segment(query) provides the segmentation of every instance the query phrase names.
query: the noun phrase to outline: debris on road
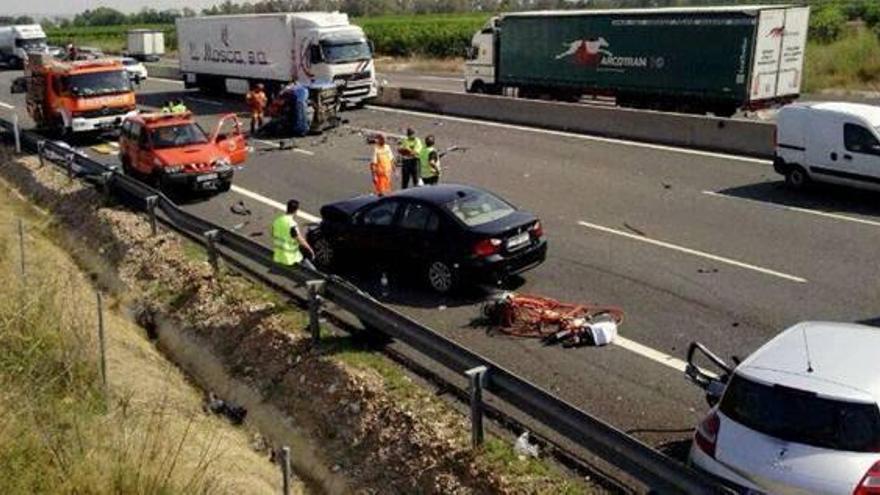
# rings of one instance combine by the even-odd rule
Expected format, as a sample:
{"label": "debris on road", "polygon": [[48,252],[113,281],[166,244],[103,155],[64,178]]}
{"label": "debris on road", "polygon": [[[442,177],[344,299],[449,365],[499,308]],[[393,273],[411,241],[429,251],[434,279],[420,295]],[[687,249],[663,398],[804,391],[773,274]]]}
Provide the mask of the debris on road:
{"label": "debris on road", "polygon": [[624,221],[623,226],[632,232],[638,235],[645,237],[647,237],[647,234],[643,231],[642,230],[635,227]]}
{"label": "debris on road", "polygon": [[252,213],[250,209],[246,206],[242,200],[239,201],[230,206],[230,211],[237,215],[246,216],[250,216]]}
{"label": "debris on road", "polygon": [[481,312],[492,328],[509,335],[530,338],[540,338],[545,345],[561,344],[565,347],[578,347],[587,345],[602,346],[609,344],[616,338],[618,326],[622,323],[624,315],[620,308],[583,304],[564,303],[548,298],[537,296],[506,293],[484,304]]}

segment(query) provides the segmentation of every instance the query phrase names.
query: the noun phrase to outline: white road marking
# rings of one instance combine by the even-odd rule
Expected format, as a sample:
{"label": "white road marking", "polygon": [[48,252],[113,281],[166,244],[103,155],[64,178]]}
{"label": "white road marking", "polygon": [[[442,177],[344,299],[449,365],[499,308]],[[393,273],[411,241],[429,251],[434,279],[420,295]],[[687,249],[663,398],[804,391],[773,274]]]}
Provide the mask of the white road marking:
{"label": "white road marking", "polygon": [[147,80],[152,81],[156,81],[166,83],[179,85],[183,86],[185,83],[182,81],[178,80],[170,79],[155,77],[151,77]]}
{"label": "white road marking", "polygon": [[431,118],[521,131],[600,142],[616,144],[699,156],[732,160],[763,165],[773,164],[770,160],[760,159],[737,155],[697,150],[673,146],[648,143],[614,138],[610,138],[560,131],[480,120],[421,112],[366,105],[366,107],[372,110],[418,116],[425,118]]}
{"label": "white road marking", "polygon": [[[271,207],[282,211],[286,210],[286,205],[277,201],[271,199],[259,194],[233,184],[231,190],[237,193],[262,203]],[[321,218],[301,210],[296,213],[298,217],[312,223],[321,223]]]}
{"label": "white road marking", "polygon": [[15,106],[4,102],[0,102],[0,107],[8,109],[14,109],[15,107]]}
{"label": "white road marking", "polygon": [[[257,142],[271,146],[279,149],[282,147],[279,143],[271,141],[255,138],[251,138],[251,140]],[[291,151],[309,156],[313,156],[316,154],[313,152],[305,149],[293,147]]]}
{"label": "white road marking", "polygon": [[798,283],[807,283],[808,281],[804,278],[773,270],[697,250],[684,247],[638,235],[583,221],[579,221],[578,224],[584,227],[616,235],[662,247],[672,250],[704,258],[742,268],[773,276]]}
{"label": "white road marking", "polygon": [[216,106],[225,106],[225,104],[221,102],[216,101],[202,98],[192,97],[187,96],[185,99],[205,104]]}
{"label": "white road marking", "polygon": [[713,191],[702,191],[702,193],[713,197],[724,198],[734,200],[740,200],[746,202],[753,203],[768,207],[781,209],[823,217],[831,219],[852,222],[876,227],[880,227],[880,221],[874,221],[851,216],[799,207],[785,205],[729,195]]}

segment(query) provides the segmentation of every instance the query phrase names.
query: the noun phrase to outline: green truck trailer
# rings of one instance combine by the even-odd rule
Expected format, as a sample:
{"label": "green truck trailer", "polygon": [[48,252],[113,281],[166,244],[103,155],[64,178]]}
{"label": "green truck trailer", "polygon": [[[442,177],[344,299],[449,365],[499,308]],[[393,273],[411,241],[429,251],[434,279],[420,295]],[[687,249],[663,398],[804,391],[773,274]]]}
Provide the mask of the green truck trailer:
{"label": "green truck trailer", "polygon": [[523,12],[494,17],[474,36],[466,65],[465,84],[468,92],[481,92],[533,98],[577,100],[586,95],[614,96],[620,106],[695,113],[712,113],[728,116],[741,109],[756,109],[793,101],[800,92],[809,14],[809,7],[760,6]]}

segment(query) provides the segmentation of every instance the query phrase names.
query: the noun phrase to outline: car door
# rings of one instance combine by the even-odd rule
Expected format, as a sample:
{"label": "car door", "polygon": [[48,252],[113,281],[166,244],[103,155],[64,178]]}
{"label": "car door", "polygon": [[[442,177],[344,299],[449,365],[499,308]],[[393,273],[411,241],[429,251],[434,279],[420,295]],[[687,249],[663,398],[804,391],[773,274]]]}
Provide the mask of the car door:
{"label": "car door", "polygon": [[351,237],[353,250],[352,255],[357,256],[362,253],[382,259],[391,259],[399,254],[399,245],[395,234],[397,217],[400,209],[400,201],[393,198],[387,198],[365,207],[356,214],[354,224],[354,233]]}
{"label": "car door", "polygon": [[131,159],[133,167],[139,172],[143,174],[151,174],[154,166],[152,152],[151,154],[152,146],[150,136],[150,131],[142,125],[138,123],[134,123],[132,127],[132,137],[133,143],[131,147],[132,151]]}
{"label": "car door", "polygon": [[235,114],[228,114],[220,119],[212,136],[212,140],[219,148],[222,152],[226,154],[233,165],[237,165],[245,162],[247,158],[247,142],[243,133],[241,123]]}
{"label": "car door", "polygon": [[842,160],[852,171],[860,181],[876,186],[880,186],[880,141],[875,133],[868,127],[860,123],[850,121],[843,124],[843,131],[844,151],[841,156]]}
{"label": "car door", "polygon": [[426,203],[415,201],[405,201],[401,206],[401,210],[398,217],[396,233],[397,242],[401,250],[401,259],[405,259],[411,264],[417,264],[437,258],[438,254],[445,251],[441,231],[441,218],[435,207]]}

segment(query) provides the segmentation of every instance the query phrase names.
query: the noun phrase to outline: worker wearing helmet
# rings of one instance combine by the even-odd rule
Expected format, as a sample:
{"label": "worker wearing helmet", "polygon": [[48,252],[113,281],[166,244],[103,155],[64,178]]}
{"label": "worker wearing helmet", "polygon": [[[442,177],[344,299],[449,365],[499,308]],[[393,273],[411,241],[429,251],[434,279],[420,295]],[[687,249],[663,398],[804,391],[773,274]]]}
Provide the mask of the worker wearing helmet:
{"label": "worker wearing helmet", "polygon": [[251,113],[251,118],[250,129],[252,134],[264,125],[264,114],[268,100],[264,90],[264,85],[261,83],[257,83],[246,95],[245,99]]}

